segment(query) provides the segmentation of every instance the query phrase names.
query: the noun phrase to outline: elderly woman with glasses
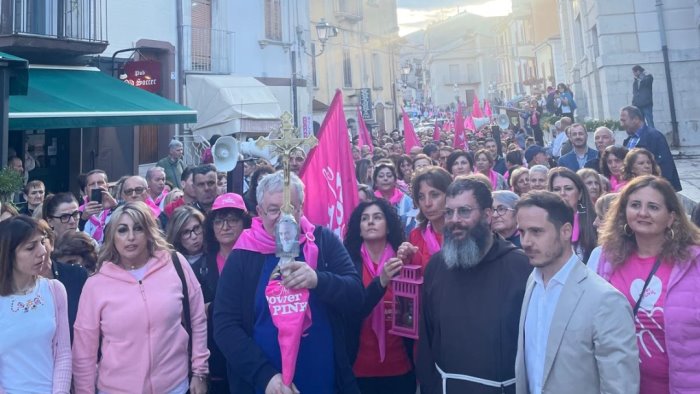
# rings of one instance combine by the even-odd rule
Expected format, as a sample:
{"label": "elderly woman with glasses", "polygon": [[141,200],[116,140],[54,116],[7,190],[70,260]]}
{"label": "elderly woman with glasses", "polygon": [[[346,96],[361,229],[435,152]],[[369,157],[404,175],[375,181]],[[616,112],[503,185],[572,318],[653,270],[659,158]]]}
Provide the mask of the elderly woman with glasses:
{"label": "elderly woman with glasses", "polygon": [[243,230],[250,228],[252,220],[248,213],[242,196],[234,193],[225,193],[216,198],[209,213],[203,223],[204,233],[204,245],[205,257],[192,267],[201,281],[208,319],[208,347],[211,353],[209,362],[210,368],[210,390],[215,393],[229,393],[225,358],[221,351],[214,341],[213,334],[213,323],[211,310],[216,294],[219,278],[227,259]]}
{"label": "elderly woman with glasses", "polygon": [[520,235],[517,226],[517,222],[514,207],[519,198],[516,193],[508,191],[495,191],[492,193],[493,201],[493,212],[491,224],[492,231],[496,233],[517,247],[522,248],[520,240]]}

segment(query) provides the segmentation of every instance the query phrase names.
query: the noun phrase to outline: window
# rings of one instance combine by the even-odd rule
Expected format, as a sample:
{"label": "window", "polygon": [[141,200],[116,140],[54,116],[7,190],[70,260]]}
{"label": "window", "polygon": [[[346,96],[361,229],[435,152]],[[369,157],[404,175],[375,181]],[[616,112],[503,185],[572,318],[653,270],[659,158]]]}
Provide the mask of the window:
{"label": "window", "polygon": [[211,4],[211,0],[192,0],[191,7],[191,18],[192,22],[191,41],[191,69],[194,71],[211,71],[211,31],[212,25]]}
{"label": "window", "polygon": [[449,82],[452,83],[458,83],[460,82],[459,77],[459,64],[450,64],[449,67]]}
{"label": "window", "polygon": [[269,40],[278,41],[282,41],[282,25],[281,4],[281,0],[265,0],[265,38]]}
{"label": "window", "polygon": [[372,56],[373,78],[373,88],[378,89],[383,88],[382,71],[382,64],[380,54],[374,53]]}
{"label": "window", "polygon": [[343,52],[343,69],[344,83],[344,87],[349,88],[353,86],[352,75],[352,62],[349,50],[345,49]]}
{"label": "window", "polygon": [[468,63],[466,69],[466,76],[465,81],[470,83],[475,82],[479,80],[477,73],[476,65],[473,63]]}

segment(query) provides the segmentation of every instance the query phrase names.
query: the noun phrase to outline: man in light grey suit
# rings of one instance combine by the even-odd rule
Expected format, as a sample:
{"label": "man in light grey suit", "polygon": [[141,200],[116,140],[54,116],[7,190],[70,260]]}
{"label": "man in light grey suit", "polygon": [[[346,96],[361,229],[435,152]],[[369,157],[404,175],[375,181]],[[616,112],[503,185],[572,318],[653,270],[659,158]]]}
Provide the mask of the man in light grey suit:
{"label": "man in light grey suit", "polygon": [[631,308],[624,296],[596,274],[589,270],[573,252],[571,241],[574,212],[557,194],[540,191],[526,194],[516,205],[517,219],[523,250],[535,268],[528,280],[520,316],[518,346],[515,368],[517,394],[554,393],[581,394],[617,393],[634,394],[639,392],[639,363],[637,343]]}

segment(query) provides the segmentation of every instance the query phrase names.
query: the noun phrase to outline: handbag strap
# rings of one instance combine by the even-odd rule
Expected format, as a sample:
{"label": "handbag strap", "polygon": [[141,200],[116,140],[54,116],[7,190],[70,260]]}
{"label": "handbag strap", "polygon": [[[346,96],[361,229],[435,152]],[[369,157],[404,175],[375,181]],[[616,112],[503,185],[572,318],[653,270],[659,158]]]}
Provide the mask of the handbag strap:
{"label": "handbag strap", "polygon": [[183,305],[183,313],[182,324],[188,335],[188,364],[189,366],[188,371],[191,376],[191,366],[192,344],[192,335],[191,322],[189,298],[189,292],[183,269],[179,258],[177,252],[173,251],[171,257],[179,278],[182,284],[183,294],[182,307]]}
{"label": "handbag strap", "polygon": [[639,309],[641,305],[641,302],[644,297],[644,293],[650,282],[652,278],[658,269],[661,263],[660,257],[656,259],[656,260],[644,284],[640,294],[637,300],[633,310],[633,316],[637,317],[636,316]]}

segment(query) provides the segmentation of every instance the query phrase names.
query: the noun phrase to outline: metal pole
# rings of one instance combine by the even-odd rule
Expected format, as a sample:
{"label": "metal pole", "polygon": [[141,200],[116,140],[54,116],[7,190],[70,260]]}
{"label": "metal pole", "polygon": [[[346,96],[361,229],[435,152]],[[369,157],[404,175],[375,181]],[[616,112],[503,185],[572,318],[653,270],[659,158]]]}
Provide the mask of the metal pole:
{"label": "metal pole", "polygon": [[297,87],[296,78],[297,74],[296,59],[296,51],[292,50],[290,52],[292,71],[292,76],[291,81],[293,105],[294,125],[296,127],[298,127],[298,104]]}
{"label": "metal pole", "polygon": [[[177,8],[177,50],[177,90],[178,102],[184,105],[185,104],[184,95],[184,23],[183,7],[182,0],[176,0]],[[177,136],[182,134],[183,125],[179,123],[176,127]]]}
{"label": "metal pole", "polygon": [[660,38],[662,50],[665,72],[668,95],[672,129],[672,146],[676,147],[680,146],[679,132],[673,90],[673,85],[671,75],[670,65],[667,42],[665,25],[663,15],[663,0],[656,0],[656,4]]}
{"label": "metal pole", "polygon": [[8,150],[9,118],[9,75],[10,71],[3,66],[0,70],[0,168],[4,167],[7,163],[8,157]]}

